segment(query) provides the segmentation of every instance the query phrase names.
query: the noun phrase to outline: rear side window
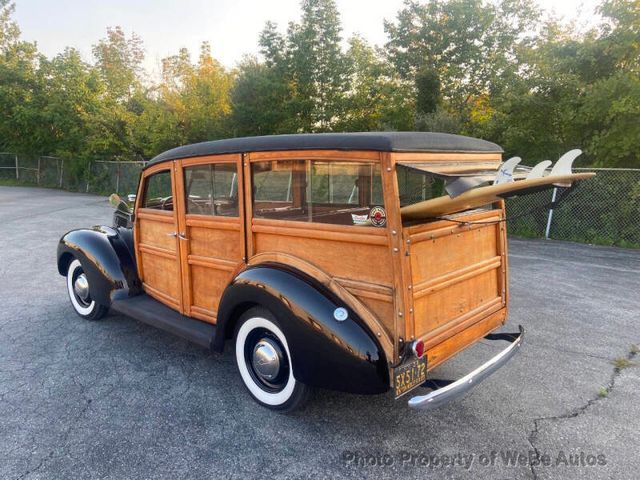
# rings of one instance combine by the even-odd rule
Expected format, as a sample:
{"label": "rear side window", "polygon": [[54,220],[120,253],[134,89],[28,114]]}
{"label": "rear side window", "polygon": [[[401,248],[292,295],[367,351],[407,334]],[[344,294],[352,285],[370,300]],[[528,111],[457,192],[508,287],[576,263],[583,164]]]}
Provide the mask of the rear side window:
{"label": "rear side window", "polygon": [[253,206],[253,217],[330,224],[369,226],[384,226],[384,222],[371,222],[371,212],[384,214],[380,168],[378,164],[371,163],[304,160],[275,161],[257,162],[252,164]]}
{"label": "rear side window", "polygon": [[146,178],[145,184],[145,188],[142,205],[143,208],[157,209],[160,210],[173,211],[173,203],[171,180],[171,172],[168,170],[152,174]]}
{"label": "rear side window", "polygon": [[185,183],[186,207],[187,214],[197,214],[215,216],[238,217],[238,194],[237,169],[235,164],[208,164],[184,168]]}
{"label": "rear side window", "polygon": [[445,184],[443,180],[424,173],[417,172],[401,166],[397,170],[397,176],[399,191],[400,207],[445,195],[446,191],[444,190]]}

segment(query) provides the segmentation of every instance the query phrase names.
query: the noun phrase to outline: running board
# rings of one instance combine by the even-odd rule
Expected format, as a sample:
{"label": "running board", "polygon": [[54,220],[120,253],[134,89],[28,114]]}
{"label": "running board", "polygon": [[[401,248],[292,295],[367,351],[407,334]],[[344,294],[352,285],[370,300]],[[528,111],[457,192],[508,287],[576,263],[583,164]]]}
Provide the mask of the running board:
{"label": "running board", "polygon": [[146,294],[142,294],[125,299],[113,301],[110,308],[121,314],[125,315],[183,338],[205,348],[210,349],[216,332],[216,326],[181,314],[170,308]]}

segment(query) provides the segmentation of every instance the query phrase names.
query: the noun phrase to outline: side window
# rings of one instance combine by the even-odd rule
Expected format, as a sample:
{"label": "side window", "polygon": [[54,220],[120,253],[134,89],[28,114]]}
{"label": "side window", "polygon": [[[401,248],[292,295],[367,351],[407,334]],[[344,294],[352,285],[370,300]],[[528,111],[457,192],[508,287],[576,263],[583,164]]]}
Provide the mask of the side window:
{"label": "side window", "polygon": [[169,170],[165,170],[151,175],[146,178],[142,206],[144,208],[156,209],[160,210],[173,211],[173,202],[171,180],[171,174]]}
{"label": "side window", "polygon": [[[370,213],[374,207],[383,207],[381,178],[379,165],[372,163],[302,160],[257,162],[252,164],[253,210],[254,217],[330,224],[371,226]],[[380,227],[385,223],[377,222]]]}
{"label": "side window", "polygon": [[397,178],[399,190],[400,207],[441,196],[446,194],[444,189],[445,185],[443,180],[427,174],[423,174],[401,166],[397,170]]}
{"label": "side window", "polygon": [[186,210],[187,214],[196,214],[216,216],[238,217],[238,187],[237,170],[235,164],[222,164],[215,164],[199,165],[185,168],[184,173]]}

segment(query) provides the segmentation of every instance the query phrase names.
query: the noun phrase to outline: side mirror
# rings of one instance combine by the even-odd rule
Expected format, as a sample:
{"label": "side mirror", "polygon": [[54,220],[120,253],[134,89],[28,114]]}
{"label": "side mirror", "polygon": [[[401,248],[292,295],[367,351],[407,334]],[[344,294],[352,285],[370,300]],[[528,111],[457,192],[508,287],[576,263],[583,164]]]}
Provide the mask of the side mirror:
{"label": "side mirror", "polygon": [[119,211],[130,212],[130,209],[128,205],[120,196],[115,193],[114,193],[109,196],[109,204]]}
{"label": "side mirror", "polygon": [[133,220],[133,211],[123,199],[115,193],[109,196],[109,203],[113,206],[115,210],[113,214],[113,226],[117,228],[118,227],[131,228]]}
{"label": "side mirror", "polygon": [[110,195],[108,200],[110,205],[115,208],[118,208],[119,206],[123,201],[118,194],[114,193]]}

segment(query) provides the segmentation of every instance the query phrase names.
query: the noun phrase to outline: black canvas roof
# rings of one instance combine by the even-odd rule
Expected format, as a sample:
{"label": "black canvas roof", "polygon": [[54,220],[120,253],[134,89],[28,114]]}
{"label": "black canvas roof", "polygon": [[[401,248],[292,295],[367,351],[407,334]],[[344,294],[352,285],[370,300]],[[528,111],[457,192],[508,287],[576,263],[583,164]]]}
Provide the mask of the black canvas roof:
{"label": "black canvas roof", "polygon": [[501,147],[488,141],[452,134],[424,132],[365,132],[361,133],[342,133],[298,134],[246,137],[211,141],[182,146],[164,152],[155,157],[148,163],[146,167],[165,161],[198,156],[230,153],[242,153],[263,151],[308,150],[324,149],[329,150],[360,150],[406,152],[469,152],[502,153]]}

